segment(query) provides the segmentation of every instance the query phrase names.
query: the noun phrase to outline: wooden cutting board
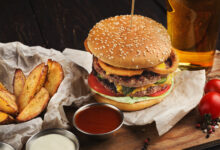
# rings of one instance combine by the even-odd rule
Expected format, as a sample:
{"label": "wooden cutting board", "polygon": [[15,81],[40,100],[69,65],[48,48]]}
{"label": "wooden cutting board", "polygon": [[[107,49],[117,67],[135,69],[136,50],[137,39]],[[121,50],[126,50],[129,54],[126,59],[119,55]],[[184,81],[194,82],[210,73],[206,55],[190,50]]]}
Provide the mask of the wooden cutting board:
{"label": "wooden cutting board", "polygon": [[[217,129],[215,133],[211,134],[209,138],[206,138],[206,134],[200,130],[195,128],[199,115],[196,109],[194,109],[179,122],[167,133],[160,137],[159,137],[155,127],[154,123],[149,125],[143,126],[124,126],[119,130],[109,137],[108,139],[102,140],[93,139],[82,134],[72,128],[72,132],[76,134],[79,139],[80,143],[80,150],[141,150],[144,144],[144,140],[147,138],[150,138],[150,144],[148,148],[150,150],[174,150],[183,149],[209,142],[215,140],[220,139],[220,129]],[[65,110],[69,117],[70,122],[72,122],[73,108],[67,107]]]}
{"label": "wooden cutting board", "polygon": [[[80,150],[141,150],[144,144],[144,140],[147,138],[150,138],[150,144],[148,148],[150,150],[176,150],[183,149],[198,145],[219,139],[220,139],[220,129],[217,129],[215,133],[211,134],[209,138],[206,138],[206,134],[200,130],[195,128],[195,126],[200,117],[198,113],[197,108],[195,108],[180,121],[168,132],[162,136],[158,136],[158,134],[154,123],[149,125],[141,126],[132,126],[132,127],[124,125],[121,129],[116,132],[107,139],[103,140],[96,140],[86,136],[78,132],[74,128],[70,129],[76,134],[79,139],[80,143]],[[208,74],[208,79],[215,77],[220,77],[220,53],[217,53],[215,57],[215,64],[213,68],[211,73]],[[66,107],[65,110],[66,113],[70,122],[72,122],[72,117],[76,108]]]}

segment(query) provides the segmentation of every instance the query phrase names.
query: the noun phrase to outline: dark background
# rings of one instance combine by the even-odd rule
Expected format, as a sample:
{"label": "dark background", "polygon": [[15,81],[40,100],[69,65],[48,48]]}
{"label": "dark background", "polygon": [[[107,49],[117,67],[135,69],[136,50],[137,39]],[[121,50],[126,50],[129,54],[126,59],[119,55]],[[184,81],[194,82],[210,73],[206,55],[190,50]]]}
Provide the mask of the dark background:
{"label": "dark background", "polygon": [[[105,18],[121,14],[130,14],[131,0],[1,0],[0,5],[0,32],[0,42],[7,43],[5,42],[19,41],[27,45],[32,46],[40,45],[47,48],[53,48],[61,51],[65,48],[71,48],[84,50],[83,43],[89,31],[95,23]],[[136,0],[135,7],[135,14],[138,14],[150,17],[161,23],[166,27],[166,15],[165,0]],[[218,44],[217,48],[220,49],[220,40],[218,40]]]}

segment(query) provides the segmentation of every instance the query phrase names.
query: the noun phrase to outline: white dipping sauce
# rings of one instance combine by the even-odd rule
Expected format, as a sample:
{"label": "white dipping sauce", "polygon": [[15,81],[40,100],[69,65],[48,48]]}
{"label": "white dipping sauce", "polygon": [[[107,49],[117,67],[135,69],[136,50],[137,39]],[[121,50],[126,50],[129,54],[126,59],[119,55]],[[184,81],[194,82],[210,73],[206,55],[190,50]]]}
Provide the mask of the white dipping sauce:
{"label": "white dipping sauce", "polygon": [[30,143],[30,150],[75,150],[75,145],[73,141],[72,141],[68,138],[64,136],[57,134],[47,134],[49,135],[45,135],[38,138]]}
{"label": "white dipping sauce", "polygon": [[0,145],[0,150],[14,150],[12,148],[6,147],[1,147]]}

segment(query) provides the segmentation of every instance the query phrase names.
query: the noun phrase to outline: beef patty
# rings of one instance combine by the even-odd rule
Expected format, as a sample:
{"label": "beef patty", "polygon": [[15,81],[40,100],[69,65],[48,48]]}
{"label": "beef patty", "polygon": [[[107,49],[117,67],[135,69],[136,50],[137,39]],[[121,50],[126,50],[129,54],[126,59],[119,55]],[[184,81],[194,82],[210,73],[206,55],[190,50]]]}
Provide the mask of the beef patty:
{"label": "beef patty", "polygon": [[[168,85],[169,84],[165,84],[163,85],[151,86],[145,90],[141,91],[140,91],[133,93],[132,92],[127,95],[127,96],[136,97],[140,97],[147,96],[162,90],[166,88]],[[116,96],[126,96],[122,94],[117,92],[116,88],[114,84],[115,83],[111,83],[106,79],[101,78],[97,77],[98,79],[104,87],[110,90],[114,93],[115,93]],[[97,75],[97,74],[94,70],[93,73],[96,77]],[[133,89],[135,89],[134,87]]]}
{"label": "beef patty", "polygon": [[141,75],[137,75],[129,77],[127,76],[121,76],[110,74],[111,75],[106,74],[106,72],[102,69],[98,63],[98,59],[94,57],[93,60],[93,69],[102,77],[100,78],[107,79],[110,83],[114,83],[116,85],[121,85],[127,87],[141,87],[150,84],[152,84],[158,81],[162,78],[167,76],[168,75],[163,75],[159,74],[149,71],[145,70]]}

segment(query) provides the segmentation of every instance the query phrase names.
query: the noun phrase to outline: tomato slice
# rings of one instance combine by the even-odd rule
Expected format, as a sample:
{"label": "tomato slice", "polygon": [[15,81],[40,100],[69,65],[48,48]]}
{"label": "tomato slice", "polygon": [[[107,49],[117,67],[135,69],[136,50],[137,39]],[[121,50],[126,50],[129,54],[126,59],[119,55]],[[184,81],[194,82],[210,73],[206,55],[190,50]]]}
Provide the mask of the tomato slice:
{"label": "tomato slice", "polygon": [[107,89],[98,81],[97,77],[96,77],[92,74],[91,73],[88,77],[88,83],[91,88],[100,93],[111,96],[116,96],[111,90]]}
{"label": "tomato slice", "polygon": [[154,97],[159,96],[165,93],[170,89],[171,85],[168,85],[166,88],[160,91],[158,91],[154,93],[149,95],[149,96]]}

